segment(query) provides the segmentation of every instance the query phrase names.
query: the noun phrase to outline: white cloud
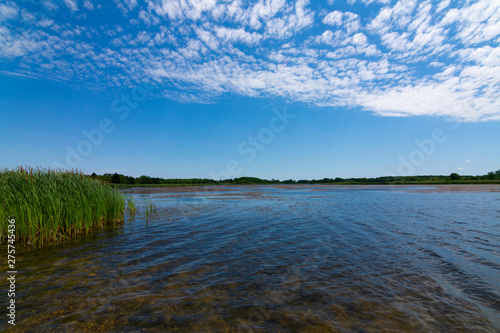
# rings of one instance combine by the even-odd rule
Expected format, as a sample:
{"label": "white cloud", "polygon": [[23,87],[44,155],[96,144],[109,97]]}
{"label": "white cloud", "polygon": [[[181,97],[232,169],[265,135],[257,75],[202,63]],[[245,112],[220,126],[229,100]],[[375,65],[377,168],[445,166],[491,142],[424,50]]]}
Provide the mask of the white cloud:
{"label": "white cloud", "polygon": [[440,24],[447,26],[454,24],[460,28],[457,32],[456,37],[462,43],[466,45],[475,45],[484,42],[493,41],[500,36],[500,2],[495,0],[480,0],[468,6],[458,9],[455,8],[448,11],[448,12]]}
{"label": "white cloud", "polygon": [[78,6],[75,0],[63,0],[65,4],[70,10],[72,12],[74,12],[78,10]]}
{"label": "white cloud", "polygon": [[363,45],[367,44],[367,37],[362,33],[356,33],[352,38],[353,43],[357,45]]}
{"label": "white cloud", "polygon": [[24,36],[16,36],[12,35],[10,31],[5,27],[0,26],[0,57],[9,58],[16,58],[24,55],[28,53],[39,51],[43,45],[35,40]]}
{"label": "white cloud", "polygon": [[351,4],[351,5],[356,3],[357,2],[364,3],[362,4],[368,5],[372,3],[390,4],[391,0],[348,0],[348,3]]}
{"label": "white cloud", "polygon": [[85,0],[83,4],[83,6],[87,9],[92,11],[94,10],[94,6],[92,2],[88,0]]}
{"label": "white cloud", "polygon": [[469,160],[466,160],[465,163],[471,163],[473,161]]}
{"label": "white cloud", "polygon": [[129,10],[133,10],[136,6],[137,8],[137,1],[135,0],[123,0],[125,4],[126,4],[129,9]]}
{"label": "white cloud", "polygon": [[338,26],[342,24],[342,20],[343,14],[341,11],[334,11],[330,13],[323,19],[323,23],[331,25],[336,25]]}
{"label": "white cloud", "polygon": [[463,60],[475,63],[486,66],[500,66],[500,47],[496,47],[494,48],[488,45],[478,48],[471,48],[463,49],[456,52]]}
{"label": "white cloud", "polygon": [[3,4],[0,4],[0,22],[12,19],[17,17],[18,16],[19,8],[16,4],[10,1],[7,2]]}
{"label": "white cloud", "polygon": [[441,0],[439,4],[436,9],[437,12],[441,12],[444,9],[450,5],[450,0]]}
{"label": "white cloud", "polygon": [[261,19],[267,20],[277,14],[280,9],[284,6],[285,2],[284,0],[271,0],[265,2],[261,0],[254,5],[250,12],[250,26],[254,29],[258,29],[262,26]]}
{"label": "white cloud", "polygon": [[201,28],[200,28],[196,30],[196,34],[197,34],[199,39],[205,43],[211,50],[215,52],[219,52],[219,40],[213,35],[208,31]]}
{"label": "white cloud", "polygon": [[[402,116],[417,115],[431,115],[446,116],[466,121],[483,121],[495,119],[499,117],[500,103],[499,94],[492,92],[491,96],[485,96],[477,95],[482,86],[478,78],[468,78],[462,71],[461,76],[464,82],[463,84],[454,77],[446,81],[437,83],[423,82],[416,85],[408,85],[401,87],[395,87],[387,89],[383,91],[377,91],[360,95],[359,103],[367,109],[373,110],[380,115],[398,115]],[[496,73],[492,75],[498,75],[500,73]]]}
{"label": "white cloud", "polygon": [[258,43],[261,38],[260,34],[254,32],[250,33],[241,28],[237,29],[233,29],[224,27],[215,27],[216,36],[226,41],[235,42],[240,42],[245,43],[249,45],[253,45]]}
{"label": "white cloud", "polygon": [[[119,0],[113,16],[122,16],[123,22],[93,26],[63,11],[51,19],[18,8],[12,1],[0,5],[0,57],[3,63],[10,63],[9,71],[23,75],[73,81],[96,86],[126,86],[145,79],[158,81],[164,96],[186,102],[207,103],[226,93],[248,96],[278,96],[322,106],[360,107],[382,116],[440,116],[468,121],[482,121],[500,119],[500,38],[498,26],[500,11],[499,2],[483,0],[457,4],[451,2],[402,0],[392,3],[385,1],[350,1],[357,4],[362,3],[379,12],[370,15],[354,6],[346,8],[352,11],[317,10],[305,0],[286,2],[282,0],[231,1],[201,0],[146,0],[146,5],[130,0]],[[97,3],[84,0],[81,4],[90,16],[106,10]],[[21,33],[15,24],[32,21],[33,27]],[[79,9],[76,1],[65,0],[72,12]],[[16,61],[23,56],[22,66]]]}
{"label": "white cloud", "polygon": [[444,67],[445,65],[444,63],[437,61],[433,61],[429,63],[429,66],[434,67]]}
{"label": "white cloud", "polygon": [[291,37],[294,34],[312,25],[314,20],[314,14],[306,8],[309,0],[298,0],[293,7],[290,7],[285,10],[291,13],[281,17],[269,19],[265,26],[266,34],[266,38],[273,38],[282,39]]}
{"label": "white cloud", "polygon": [[182,0],[162,0],[158,1],[152,0],[147,0],[148,4],[148,7],[152,9],[161,16],[167,16],[171,19],[180,19],[187,18],[192,20],[196,20],[200,18],[204,12],[212,10],[215,7],[217,0],[188,0],[190,1]]}
{"label": "white cloud", "polygon": [[160,23],[160,19],[157,16],[142,9],[139,12],[139,19],[145,23],[149,25],[156,25]]}
{"label": "white cloud", "polygon": [[322,22],[329,25],[336,26],[344,30],[349,34],[359,31],[361,29],[361,25],[360,20],[358,15],[350,12],[333,11],[328,14],[324,18]]}

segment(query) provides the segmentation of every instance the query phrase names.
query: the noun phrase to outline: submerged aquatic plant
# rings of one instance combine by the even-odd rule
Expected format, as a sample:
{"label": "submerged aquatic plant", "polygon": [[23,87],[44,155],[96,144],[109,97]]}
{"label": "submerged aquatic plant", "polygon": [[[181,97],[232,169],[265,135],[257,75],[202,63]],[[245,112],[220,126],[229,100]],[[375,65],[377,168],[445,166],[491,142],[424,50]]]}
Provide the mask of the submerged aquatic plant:
{"label": "submerged aquatic plant", "polygon": [[55,242],[100,228],[107,224],[123,223],[125,208],[125,199],[122,194],[115,190],[108,184],[76,171],[69,171],[19,167],[14,170],[0,170],[0,243],[4,242],[7,237],[7,229],[8,219],[16,219],[16,241],[37,246]]}

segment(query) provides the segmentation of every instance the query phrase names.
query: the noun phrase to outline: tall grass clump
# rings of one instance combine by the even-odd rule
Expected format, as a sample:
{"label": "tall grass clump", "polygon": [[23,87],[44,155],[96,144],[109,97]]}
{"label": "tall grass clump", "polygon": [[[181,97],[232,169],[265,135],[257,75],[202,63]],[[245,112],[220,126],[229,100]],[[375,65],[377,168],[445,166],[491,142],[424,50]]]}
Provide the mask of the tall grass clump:
{"label": "tall grass clump", "polygon": [[0,171],[0,243],[4,243],[7,238],[7,227],[8,219],[16,219],[16,242],[40,246],[70,238],[103,227],[107,224],[121,223],[124,217],[125,207],[125,200],[122,194],[115,190],[108,184],[92,178],[80,172],[44,169],[38,169],[20,167],[10,171],[5,169]]}

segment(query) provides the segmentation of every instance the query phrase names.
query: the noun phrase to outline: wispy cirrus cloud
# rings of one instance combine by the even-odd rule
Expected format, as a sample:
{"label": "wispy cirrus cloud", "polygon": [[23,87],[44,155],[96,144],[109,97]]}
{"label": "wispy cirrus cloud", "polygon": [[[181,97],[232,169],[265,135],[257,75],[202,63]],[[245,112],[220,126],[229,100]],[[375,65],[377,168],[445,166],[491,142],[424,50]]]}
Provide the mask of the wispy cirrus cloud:
{"label": "wispy cirrus cloud", "polygon": [[470,1],[458,4],[447,1],[353,1],[325,3],[323,9],[306,1],[262,0],[252,2],[207,0],[118,0],[106,5],[91,1],[64,0],[56,16],[39,15],[42,10],[9,1],[0,5],[0,69],[6,72],[49,79],[66,80],[92,88],[123,87],[145,79],[156,81],[164,97],[192,103],[211,103],[228,94],[258,97],[277,96],[322,106],[361,108],[381,116],[441,116],[467,121],[500,120],[500,2],[491,0]]}

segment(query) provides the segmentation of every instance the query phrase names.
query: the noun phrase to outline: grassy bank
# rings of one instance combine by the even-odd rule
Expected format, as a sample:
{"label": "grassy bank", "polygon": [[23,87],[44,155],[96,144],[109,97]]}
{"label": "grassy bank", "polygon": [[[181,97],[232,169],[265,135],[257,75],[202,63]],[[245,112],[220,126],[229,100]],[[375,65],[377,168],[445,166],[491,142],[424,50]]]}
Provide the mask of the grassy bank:
{"label": "grassy bank", "polygon": [[30,169],[19,168],[15,170],[0,170],[0,242],[4,243],[7,238],[7,227],[8,219],[16,219],[16,242],[38,246],[56,242],[79,235],[112,223],[121,223],[124,217],[125,207],[125,199],[122,194],[115,190],[110,185],[77,172],[59,171],[28,168]]}

